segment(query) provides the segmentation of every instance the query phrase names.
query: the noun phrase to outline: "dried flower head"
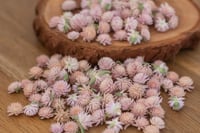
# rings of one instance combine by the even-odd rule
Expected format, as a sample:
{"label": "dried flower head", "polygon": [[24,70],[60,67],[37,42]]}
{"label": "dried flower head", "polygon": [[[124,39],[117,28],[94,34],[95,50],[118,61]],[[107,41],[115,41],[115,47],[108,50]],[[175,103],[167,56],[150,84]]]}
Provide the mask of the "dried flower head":
{"label": "dried flower head", "polygon": [[168,102],[170,106],[173,110],[178,111],[182,109],[184,105],[184,98],[180,97],[179,98],[177,97],[171,97],[170,99],[169,97],[169,102]]}
{"label": "dried flower head", "polygon": [[126,19],[125,24],[125,30],[127,31],[131,30],[135,30],[136,29],[138,25],[138,21],[133,17],[130,17]]}
{"label": "dried flower head", "polygon": [[77,105],[70,108],[70,116],[76,116],[85,110],[80,106]]}
{"label": "dried flower head", "polygon": [[121,17],[117,16],[116,16],[114,17],[113,17],[111,22],[111,26],[114,31],[118,31],[122,29],[123,27],[123,19]]}
{"label": "dried flower head", "polygon": [[79,64],[76,58],[74,58],[69,56],[68,55],[64,61],[65,65],[65,69],[69,70],[67,71],[71,73],[72,72],[78,70],[79,66]]}
{"label": "dried flower head", "polygon": [[31,68],[29,73],[32,79],[33,78],[38,78],[42,75],[43,71],[44,70],[39,67],[36,66]]}
{"label": "dried flower head", "polygon": [[148,122],[147,118],[143,117],[138,117],[135,121],[135,123],[133,125],[137,127],[138,131],[139,130],[143,129],[149,125],[149,120]]}
{"label": "dried flower head", "polygon": [[24,114],[27,116],[33,116],[37,114],[39,110],[39,105],[35,103],[31,103],[31,104],[25,106],[24,109]]}
{"label": "dried flower head", "polygon": [[101,123],[102,125],[105,119],[105,114],[103,109],[98,109],[100,110],[97,110],[93,112],[92,113],[92,120],[95,125],[96,126],[100,125]]}
{"label": "dried flower head", "polygon": [[78,39],[80,35],[80,33],[75,31],[72,31],[67,34],[68,39],[72,40],[73,41],[74,41]]}
{"label": "dried flower head", "polygon": [[174,15],[175,13],[175,12],[174,8],[170,6],[166,1],[164,4],[163,2],[160,6],[159,11],[167,17],[170,17]]}
{"label": "dried flower head", "polygon": [[59,16],[55,16],[51,18],[48,24],[50,28],[56,28],[60,20],[60,17]]}
{"label": "dried flower head", "polygon": [[67,93],[71,91],[70,85],[65,81],[59,80],[61,81],[56,81],[54,85],[53,84],[53,89],[56,95],[59,97],[63,95],[67,95]]}
{"label": "dried flower head", "polygon": [[103,13],[102,9],[101,8],[98,4],[96,4],[93,6],[94,7],[90,9],[90,14],[93,18],[95,21],[99,21],[100,20]]}
{"label": "dried flower head", "polygon": [[75,31],[79,31],[88,24],[88,22],[86,18],[85,20],[85,16],[81,14],[75,14],[70,20],[70,24],[71,28],[75,30]]}
{"label": "dried flower head", "polygon": [[134,104],[133,102],[133,105],[131,109],[131,111],[134,115],[135,116],[144,116],[147,112],[147,106],[146,108],[145,104],[139,102],[135,102]]}
{"label": "dried flower head", "polygon": [[40,94],[33,94],[29,97],[29,101],[35,103],[39,103],[41,99],[42,95]]}
{"label": "dried flower head", "polygon": [[55,114],[54,120],[57,122],[63,123],[69,121],[69,117],[70,117],[68,110],[64,111],[66,110],[60,109],[56,111]]}
{"label": "dried flower head", "polygon": [[124,66],[119,64],[115,65],[112,69],[112,77],[116,79],[117,78],[121,78],[125,76],[126,76],[126,70]]}
{"label": "dried flower head", "polygon": [[134,76],[133,81],[137,83],[144,84],[149,80],[149,76],[147,74],[143,73],[138,73]]}
{"label": "dried flower head", "polygon": [[126,111],[130,110],[131,104],[132,106],[133,100],[131,98],[127,97],[123,97],[121,98],[120,98],[119,102],[121,105],[121,107],[122,111]]}
{"label": "dried flower head", "polygon": [[29,83],[25,85],[23,89],[24,94],[27,98],[28,97],[33,94],[36,90],[36,86],[32,83]]}
{"label": "dried flower head", "polygon": [[82,36],[84,41],[90,42],[95,39],[97,33],[96,32],[95,26],[94,25],[90,25],[88,26],[83,28],[83,32],[82,30],[81,35]]}
{"label": "dried flower head", "polygon": [[64,128],[65,133],[77,133],[79,129],[78,124],[77,123],[73,121],[68,121],[70,122],[65,123],[63,128]]}
{"label": "dried flower head", "polygon": [[129,94],[130,97],[136,99],[140,98],[144,95],[145,91],[145,86],[142,85],[137,83],[134,83],[134,84],[130,86],[128,90]]}
{"label": "dried flower head", "polygon": [[17,102],[15,103],[11,103],[7,108],[7,110],[8,116],[12,116],[13,115],[17,116],[21,114],[22,112],[23,114],[23,107],[21,103]]}
{"label": "dried flower head", "polygon": [[160,106],[156,106],[150,109],[150,115],[153,116],[157,116],[163,118],[164,118],[165,113],[164,109]]}
{"label": "dried flower head", "polygon": [[22,83],[17,81],[12,83],[8,86],[8,93],[11,94],[12,93],[16,93],[20,91],[22,87]]}
{"label": "dried flower head", "polygon": [[114,17],[114,12],[110,11],[107,11],[106,13],[105,11],[101,17],[101,19],[102,21],[110,23],[111,22],[113,17]]}
{"label": "dried flower head", "polygon": [[92,121],[92,116],[84,112],[82,112],[78,114],[77,119],[80,124],[81,124],[82,128],[86,130],[90,127],[92,127],[93,122]]}
{"label": "dried flower head", "polygon": [[73,10],[77,8],[77,4],[75,0],[65,0],[62,4],[62,6],[61,6],[63,10],[69,11]]}
{"label": "dried flower head", "polygon": [[129,112],[125,112],[121,114],[119,118],[120,119],[120,123],[121,121],[124,126],[125,124],[125,129],[129,126],[133,124],[134,120],[134,114]]}
{"label": "dried flower head", "polygon": [[106,103],[106,107],[105,110],[106,114],[108,117],[112,117],[121,115],[121,104],[117,102],[115,103],[116,102],[111,102],[107,104]]}
{"label": "dried flower head", "polygon": [[119,40],[120,41],[127,40],[127,32],[124,30],[118,30],[120,31],[116,31],[113,36],[114,38],[114,40]]}
{"label": "dried flower head", "polygon": [[105,33],[106,34],[101,34],[97,37],[96,41],[105,46],[107,45],[111,45],[112,37],[111,39],[110,35]]}
{"label": "dried flower head", "polygon": [[46,67],[48,63],[49,59],[49,57],[48,56],[43,54],[43,55],[38,56],[36,59],[36,61],[39,67]]}
{"label": "dried flower head", "polygon": [[111,93],[115,90],[115,86],[112,79],[110,78],[106,78],[101,82],[99,87],[100,91],[101,92],[105,94],[106,93]]}
{"label": "dried flower head", "polygon": [[150,108],[154,107],[159,106],[162,101],[162,98],[158,96],[153,96],[146,98],[145,103],[146,107]]}
{"label": "dried flower head", "polygon": [[98,33],[102,34],[105,33],[109,33],[110,31],[110,27],[109,23],[102,21],[100,21],[99,24],[98,29]]}
{"label": "dried flower head", "polygon": [[195,87],[191,86],[195,83],[193,81],[190,77],[186,76],[184,76],[180,78],[178,82],[178,84],[186,90],[189,91]]}
{"label": "dried flower head", "polygon": [[120,122],[118,117],[116,118],[114,118],[114,119],[110,121],[106,121],[106,125],[107,124],[109,129],[113,129],[115,132],[116,133],[120,132],[121,129],[122,131],[123,126],[122,128],[122,123]]}
{"label": "dried flower head", "polygon": [[50,129],[51,133],[62,133],[63,131],[63,124],[58,123],[55,123],[51,124],[51,125]]}
{"label": "dried flower head", "polygon": [[179,76],[176,72],[170,71],[169,71],[166,76],[167,76],[167,78],[175,83],[176,82],[179,80]]}
{"label": "dried flower head", "polygon": [[169,94],[170,96],[175,97],[173,96],[180,97],[184,97],[186,94],[184,90],[185,89],[179,86],[174,86],[176,87],[171,88]]}
{"label": "dried flower head", "polygon": [[155,27],[157,30],[157,31],[161,32],[165,32],[169,30],[169,26],[165,19],[158,18],[156,21],[155,26]]}
{"label": "dried flower head", "polygon": [[130,79],[124,78],[117,78],[117,79],[114,84],[116,89],[116,90],[125,91],[129,89],[129,88],[132,84]]}
{"label": "dried flower head", "polygon": [[139,33],[139,32],[134,30],[130,30],[128,34],[128,40],[130,44],[135,44],[135,45],[139,43],[141,43],[142,37]]}
{"label": "dried flower head", "polygon": [[115,64],[115,62],[109,57],[105,57],[101,58],[98,62],[98,65],[100,69],[109,70],[113,69],[112,68]]}
{"label": "dried flower head", "polygon": [[54,116],[53,112],[53,108],[49,107],[43,107],[39,109],[38,115],[39,115],[41,119],[48,119]]}
{"label": "dried flower head", "polygon": [[163,121],[164,120],[159,117],[155,116],[156,117],[152,117],[150,120],[151,124],[159,128],[160,129],[166,128],[165,127],[165,122]]}

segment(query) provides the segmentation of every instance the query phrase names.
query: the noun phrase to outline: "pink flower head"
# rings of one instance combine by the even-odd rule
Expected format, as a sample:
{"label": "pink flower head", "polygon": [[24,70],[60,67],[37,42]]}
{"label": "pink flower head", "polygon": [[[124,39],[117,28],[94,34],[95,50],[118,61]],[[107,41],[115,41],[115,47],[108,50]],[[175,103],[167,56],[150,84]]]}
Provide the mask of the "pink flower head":
{"label": "pink flower head", "polygon": [[91,96],[87,95],[79,95],[78,98],[77,104],[83,107],[84,106],[88,105],[91,99]]}
{"label": "pink flower head", "polygon": [[43,54],[43,55],[38,56],[36,59],[36,61],[39,67],[46,67],[48,63],[49,59],[49,57],[48,56]]}
{"label": "pink flower head", "polygon": [[[85,16],[89,16],[89,14],[90,10],[88,9],[83,9],[80,11],[80,15],[81,14]],[[81,0],[83,1],[85,0]]]}
{"label": "pink flower head", "polygon": [[113,17],[114,17],[114,12],[110,11],[107,11],[106,13],[105,11],[101,17],[101,19],[102,21],[110,23],[111,22]]}
{"label": "pink flower head", "polygon": [[105,105],[109,103],[114,102],[114,96],[112,94],[107,93],[106,95],[105,93],[102,100],[104,106]]}
{"label": "pink flower head", "polygon": [[175,15],[175,11],[173,7],[171,7],[166,1],[164,4],[163,2],[160,6],[159,11],[167,17],[171,17],[171,16]]}
{"label": "pink flower head", "polygon": [[60,20],[60,17],[59,16],[55,16],[51,18],[48,24],[50,28],[56,28]]}
{"label": "pink flower head", "polygon": [[67,35],[68,39],[72,40],[73,41],[77,40],[79,37],[80,33],[75,31],[71,31],[73,32],[69,32]]}
{"label": "pink flower head", "polygon": [[177,111],[181,110],[183,108],[184,104],[184,98],[180,97],[181,98],[175,97],[171,97],[170,99],[169,97],[169,102],[168,102],[170,107],[174,110]]}
{"label": "pink flower head", "polygon": [[130,30],[128,34],[128,40],[130,44],[134,44],[135,45],[141,43],[142,37],[139,32],[134,30]]}
{"label": "pink flower head", "polygon": [[53,111],[54,110],[50,107],[43,107],[39,109],[38,115],[39,115],[41,119],[48,119],[54,116]]}
{"label": "pink flower head", "polygon": [[124,66],[119,64],[118,64],[112,68],[112,77],[116,79],[116,78],[120,78],[124,76],[126,76],[126,70]]}
{"label": "pink flower head", "polygon": [[121,16],[124,20],[125,19],[129,17],[131,17],[132,13],[132,11],[130,9],[126,8],[124,10],[123,8],[121,12]]}
{"label": "pink flower head", "polygon": [[119,102],[121,105],[122,111],[128,111],[130,108],[133,102],[134,101],[130,98],[126,97],[121,97],[123,98],[120,98]]}
{"label": "pink flower head", "polygon": [[172,88],[174,87],[173,82],[170,80],[166,78],[166,80],[165,78],[162,82],[162,87],[165,91],[166,92]]}
{"label": "pink flower head", "polygon": [[91,128],[93,123],[92,120],[92,116],[84,112],[82,112],[78,114],[78,121],[81,125],[83,129],[87,130],[90,126]]}
{"label": "pink flower head", "polygon": [[169,30],[169,25],[166,21],[165,19],[159,18],[156,20],[155,27],[157,30],[157,31],[161,32],[165,32]]}
{"label": "pink flower head", "polygon": [[81,0],[81,3],[80,4],[82,9],[88,8],[90,5],[90,1],[88,0]]}
{"label": "pink flower head", "polygon": [[80,106],[77,105],[70,108],[70,116],[76,116],[85,110]]}
{"label": "pink flower head", "polygon": [[153,116],[157,116],[163,118],[164,118],[165,113],[164,109],[160,106],[156,106],[150,109],[150,115]]}
{"label": "pink flower head", "polygon": [[22,107],[21,103],[15,102],[17,103],[11,103],[7,108],[7,110],[8,116],[12,116],[13,115],[17,116],[22,113],[23,113],[23,105]]}
{"label": "pink flower head", "polygon": [[[109,129],[112,129],[116,132],[114,133],[119,133],[120,131],[120,129],[121,131],[123,127],[122,126],[122,122],[120,122],[118,117],[116,118],[115,118],[110,121],[106,121],[106,125],[107,124]],[[112,132],[112,131],[111,130],[111,132]]]}
{"label": "pink flower head", "polygon": [[64,109],[66,108],[65,103],[66,105],[66,101],[64,99],[58,98],[54,98],[52,103],[52,107],[57,110]]}
{"label": "pink flower head", "polygon": [[90,9],[90,14],[93,18],[95,21],[99,21],[100,20],[103,13],[103,12],[100,6],[98,5],[93,5],[95,6]]}
{"label": "pink flower head", "polygon": [[68,110],[65,111],[64,109],[56,109],[56,112],[53,114],[55,115],[54,119],[56,122],[60,122],[63,123],[68,122],[70,118]]}
{"label": "pink flower head", "polygon": [[24,88],[27,84],[32,83],[32,81],[28,79],[23,79],[21,82],[21,87]]}
{"label": "pink flower head", "polygon": [[84,28],[83,27],[83,32],[81,32],[81,36],[82,36],[84,41],[90,42],[95,39],[96,35],[96,30],[94,25],[90,25],[88,26]]}
{"label": "pink flower head", "polygon": [[34,93],[35,93],[36,89],[36,87],[33,83],[29,83],[28,85],[27,83],[23,89],[24,94],[27,98],[28,97]]}
{"label": "pink flower head", "polygon": [[41,97],[41,94],[33,94],[29,97],[29,101],[33,103],[39,103],[41,99],[42,95]]}
{"label": "pink flower head", "polygon": [[143,131],[145,133],[160,133],[159,128],[155,126],[151,125],[147,126],[146,126]]}
{"label": "pink flower head", "polygon": [[81,75],[77,77],[76,80],[78,82],[75,82],[79,85],[87,85],[89,82],[89,78],[88,77],[84,75]]}
{"label": "pink flower head", "polygon": [[115,41],[116,40],[122,41],[127,39],[127,32],[124,30],[118,30],[120,31],[116,31],[113,36]]}
{"label": "pink flower head", "polygon": [[70,85],[66,82],[64,81],[56,81],[54,85],[53,84],[53,89],[56,95],[59,97],[63,95],[67,95],[67,93],[71,91]]}
{"label": "pink flower head", "polygon": [[136,29],[138,25],[138,21],[133,17],[130,17],[126,19],[125,22],[125,30],[129,31],[130,30],[135,30]]}
{"label": "pink flower head", "polygon": [[137,103],[134,103],[131,109],[131,111],[134,115],[135,116],[144,116],[147,112],[147,106],[146,108],[145,104],[139,102],[135,102]]}
{"label": "pink flower head", "polygon": [[55,123],[51,124],[51,125],[50,129],[51,133],[62,133],[63,131],[63,125],[59,123]]}
{"label": "pink flower head", "polygon": [[132,78],[136,73],[137,71],[137,64],[136,64],[132,61],[129,63],[127,63],[126,68],[127,74],[130,75],[128,76]]}
{"label": "pink flower head", "polygon": [[151,78],[147,83],[148,87],[152,89],[156,89],[159,90],[161,85],[160,81],[159,80],[155,78]]}
{"label": "pink flower head", "polygon": [[100,110],[97,110],[93,112],[92,113],[92,120],[95,125],[96,126],[100,125],[101,123],[102,125],[105,119],[105,114],[103,109],[98,109]]}
{"label": "pink flower head", "polygon": [[80,76],[84,76],[84,73],[79,71],[76,71],[72,73],[69,78],[71,84],[75,84],[76,83],[76,79]]}
{"label": "pink flower head", "polygon": [[112,7],[112,0],[101,0],[101,4],[100,2],[102,9],[106,10],[110,10]]}
{"label": "pink flower head", "polygon": [[180,78],[178,82],[178,84],[186,90],[189,91],[195,87],[191,86],[195,83],[193,81],[190,77],[186,76],[184,76]]}
{"label": "pink flower head", "polygon": [[33,116],[37,114],[39,110],[39,105],[35,103],[30,103],[32,104],[27,105],[24,107],[24,111],[23,111],[26,116]]}
{"label": "pink flower head", "polygon": [[19,92],[20,91],[22,87],[22,83],[16,81],[16,82],[11,83],[8,87],[8,92],[9,94]]}
{"label": "pink flower head", "polygon": [[75,0],[65,0],[62,4],[62,9],[68,11],[69,11],[73,10],[77,8],[77,4]]}
{"label": "pink flower head", "polygon": [[169,23],[169,27],[172,29],[174,29],[178,26],[179,20],[178,16],[174,15],[172,16],[171,16],[168,23]]}
{"label": "pink flower head", "polygon": [[68,121],[70,122],[65,123],[64,128],[65,133],[77,133],[79,129],[78,125],[76,125],[78,124],[72,121]]}
{"label": "pink flower head", "polygon": [[151,124],[159,128],[160,129],[166,128],[165,127],[165,122],[163,121],[164,120],[159,117],[155,116],[156,117],[152,117],[150,120]]}
{"label": "pink flower head", "polygon": [[146,97],[156,96],[160,95],[160,92],[158,90],[154,89],[147,89],[146,92]]}
{"label": "pink flower head", "polygon": [[55,58],[50,58],[49,62],[48,63],[48,68],[59,67],[61,67],[61,63],[59,59]]}
{"label": "pink flower head", "polygon": [[112,69],[112,68],[115,64],[115,62],[109,57],[102,57],[98,62],[98,64],[99,68],[104,70],[108,70]]}
{"label": "pink flower head", "polygon": [[95,98],[91,99],[91,101],[89,103],[86,108],[87,112],[93,112],[101,108],[101,103],[100,99],[96,98]]}
{"label": "pink flower head", "polygon": [[80,31],[81,29],[87,25],[87,19],[85,19],[85,16],[81,14],[75,14],[70,20],[70,25],[72,28],[73,29],[76,31]]}
{"label": "pink flower head", "polygon": [[113,117],[121,115],[121,104],[117,102],[115,103],[116,102],[111,102],[107,104],[106,105],[106,109],[105,107],[106,115],[109,117]]}
{"label": "pink flower head", "polygon": [[64,19],[69,20],[73,17],[73,13],[69,11],[65,12],[64,12],[62,16]]}
{"label": "pink flower head", "polygon": [[149,76],[147,74],[143,73],[139,73],[135,75],[133,79],[133,81],[137,83],[144,84],[149,80]]}
{"label": "pink flower head", "polygon": [[170,71],[167,73],[167,78],[175,83],[176,82],[179,80],[179,76],[176,72]]}
{"label": "pink flower head", "polygon": [[136,126],[138,130],[144,129],[145,127],[149,125],[149,121],[144,117],[138,117],[135,121],[134,126]]}
{"label": "pink flower head", "polygon": [[107,45],[111,45],[112,39],[109,34],[101,34],[97,37],[96,41],[105,46]]}
{"label": "pink flower head", "polygon": [[111,26],[114,31],[118,31],[122,29],[123,27],[123,21],[121,17],[117,16],[113,17],[113,18],[111,22]]}
{"label": "pink flower head", "polygon": [[121,121],[124,126],[125,124],[125,129],[129,126],[133,124],[134,120],[134,114],[129,112],[125,112],[121,114],[119,118],[120,119],[120,123]]}
{"label": "pink flower head", "polygon": [[131,85],[131,80],[126,78],[117,78],[117,81],[115,82],[115,86],[117,90],[126,91],[128,88],[129,90],[129,88],[132,84]]}
{"label": "pink flower head", "polygon": [[69,106],[73,106],[77,104],[78,97],[76,93],[69,95],[66,101],[67,101],[67,103]]}
{"label": "pink flower head", "polygon": [[148,28],[142,28],[140,32],[141,32],[141,36],[147,41],[150,40],[151,37],[150,32]]}
{"label": "pink flower head", "polygon": [[83,60],[79,61],[79,69],[82,71],[88,71],[89,70],[91,66],[87,60]]}
{"label": "pink flower head", "polygon": [[110,27],[109,23],[102,21],[100,21],[99,24],[98,29],[98,33],[102,34],[105,33],[109,33],[110,31]]}
{"label": "pink flower head", "polygon": [[146,98],[145,102],[145,106],[149,108],[150,108],[154,107],[159,106],[162,101],[162,98],[158,96],[152,96],[147,98]]}
{"label": "pink flower head", "polygon": [[51,88],[48,88],[43,94],[41,98],[41,101],[42,105],[48,106],[51,105],[52,102],[55,94],[54,93]]}
{"label": "pink flower head", "polygon": [[153,19],[151,15],[147,13],[144,13],[144,12],[139,16],[138,20],[141,24],[150,25],[154,24],[153,23]]}
{"label": "pink flower head", "polygon": [[144,94],[145,90],[145,86],[141,85],[137,83],[135,83],[131,86],[130,86],[128,90],[129,94],[130,97],[136,99],[141,98]]}
{"label": "pink flower head", "polygon": [[184,97],[186,94],[184,90],[185,89],[179,86],[176,86],[170,89],[170,94],[169,92],[170,96],[175,97],[173,96],[180,97]]}
{"label": "pink flower head", "polygon": [[46,90],[47,87],[48,89],[48,85],[46,81],[42,80],[39,80],[35,81],[34,85],[36,86],[38,91],[45,90]]}
{"label": "pink flower head", "polygon": [[43,69],[39,67],[35,66],[36,67],[32,67],[29,72],[29,73],[32,79],[33,78],[38,78],[42,75],[43,71]]}
{"label": "pink flower head", "polygon": [[106,93],[112,93],[115,89],[115,87],[112,79],[110,78],[106,78],[101,82],[99,87],[100,91],[101,92],[105,94]]}

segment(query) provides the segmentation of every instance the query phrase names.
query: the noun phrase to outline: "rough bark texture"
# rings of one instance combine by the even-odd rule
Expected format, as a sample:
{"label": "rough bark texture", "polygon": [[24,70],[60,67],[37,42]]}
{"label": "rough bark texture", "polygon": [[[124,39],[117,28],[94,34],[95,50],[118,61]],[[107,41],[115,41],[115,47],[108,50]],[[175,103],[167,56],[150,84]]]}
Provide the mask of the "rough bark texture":
{"label": "rough bark texture", "polygon": [[[172,57],[176,55],[181,49],[186,48],[191,48],[195,46],[199,42],[200,38],[200,20],[199,7],[192,1],[186,0],[182,0],[190,2],[193,6],[198,12],[198,20],[192,28],[187,31],[183,33],[178,34],[178,36],[173,37],[170,39],[165,40],[153,43],[149,42],[146,42],[140,45],[134,46],[119,46],[121,42],[115,42],[117,45],[110,46],[106,47],[102,46],[95,42],[88,44],[80,39],[75,42],[73,42],[67,39],[65,34],[58,31],[54,29],[49,29],[46,18],[45,9],[48,4],[51,0],[40,0],[36,8],[36,17],[34,21],[34,28],[35,32],[39,39],[44,45],[46,47],[53,53],[57,53],[66,54],[76,57],[79,59],[86,59],[92,63],[96,63],[100,57],[106,56],[110,57],[116,60],[123,60],[127,58],[139,56],[144,56],[146,61],[153,61],[158,59],[167,60]],[[193,21],[191,20],[182,20],[180,17],[180,21]],[[184,12],[178,12],[179,15]],[[169,3],[173,0],[168,0]],[[182,28],[180,25],[178,28]],[[185,6],[184,4],[181,6]],[[160,33],[156,33],[155,35]],[[169,31],[172,32],[174,31]]]}

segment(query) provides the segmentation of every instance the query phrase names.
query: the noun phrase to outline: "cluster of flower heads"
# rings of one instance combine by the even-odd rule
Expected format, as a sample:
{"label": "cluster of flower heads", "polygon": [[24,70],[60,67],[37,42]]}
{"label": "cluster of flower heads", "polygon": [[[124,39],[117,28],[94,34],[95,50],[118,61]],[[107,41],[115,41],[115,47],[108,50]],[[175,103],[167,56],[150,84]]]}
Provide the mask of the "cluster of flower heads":
{"label": "cluster of flower heads", "polygon": [[[65,0],[62,4],[62,8],[65,12],[60,16],[53,16],[49,22],[49,28],[56,28],[62,32],[67,33],[67,38],[73,41],[77,40],[81,36],[82,39],[87,42],[96,41],[103,45],[111,45],[112,40],[127,41],[131,44],[140,44],[142,40],[146,41],[150,40],[151,34],[150,36],[149,26],[154,26],[157,31],[161,32],[165,32],[178,26],[178,18],[174,9],[167,2],[163,3],[159,6],[156,5],[155,1],[151,0],[81,0],[80,6],[76,2],[76,0]],[[80,12],[73,14],[73,10],[77,9],[81,7]]]}
{"label": "cluster of flower heads", "polygon": [[191,91],[193,83],[192,79],[186,76],[180,77],[176,72],[170,71],[165,63],[159,60],[154,62],[151,64],[144,61],[143,57],[131,58],[124,61],[124,63],[118,61],[116,62],[108,57],[103,57],[98,61],[98,65],[92,68],[88,61],[84,60],[79,61],[75,58],[68,56],[63,56],[56,54],[50,57],[43,55],[36,58],[37,65],[30,69],[30,79],[25,79],[20,82],[18,81],[11,83],[8,88],[8,94],[23,92],[24,96],[31,102],[29,104],[23,107],[19,102],[12,103],[8,106],[7,111],[9,116],[13,115],[17,116],[23,113],[27,116],[33,116],[37,115],[42,119],[48,119],[53,118],[56,122],[51,125],[50,131],[53,133],[76,133],[79,131],[82,133],[89,128],[107,123],[107,127],[102,133],[118,133],[130,126],[133,126],[145,133],[159,133],[161,129],[165,128],[164,116],[165,112],[161,105],[162,99],[160,95],[161,89],[162,89],[169,94],[169,106],[174,110],[179,111],[184,105],[186,91]]}

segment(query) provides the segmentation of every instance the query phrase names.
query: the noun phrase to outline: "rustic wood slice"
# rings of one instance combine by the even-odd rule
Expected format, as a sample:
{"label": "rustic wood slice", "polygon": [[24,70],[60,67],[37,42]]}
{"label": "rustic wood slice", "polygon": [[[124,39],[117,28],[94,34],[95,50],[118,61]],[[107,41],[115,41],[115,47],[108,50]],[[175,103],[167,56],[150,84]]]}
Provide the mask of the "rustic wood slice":
{"label": "rustic wood slice", "polygon": [[110,46],[103,46],[97,43],[98,42],[87,43],[80,39],[78,41],[74,42],[68,39],[64,33],[62,33],[55,29],[50,29],[48,25],[48,21],[54,16],[62,14],[61,6],[62,0],[40,0],[36,9],[36,17],[34,21],[34,29],[40,41],[53,53],[58,53],[67,54],[78,58],[79,59],[87,59],[92,63],[96,63],[98,59],[104,56],[109,56],[116,60],[123,60],[130,57],[144,56],[146,61],[152,61],[158,59],[166,60],[175,55],[183,48],[188,48],[193,47],[199,42],[200,38],[200,12],[199,8],[194,1],[190,0],[181,0],[181,4],[179,0],[157,0],[157,2],[162,2],[166,1],[174,7],[180,19],[180,24],[175,30],[171,30],[165,33],[159,33],[153,29],[151,30],[152,36],[151,40],[147,42],[143,42],[142,44],[133,46],[126,42],[113,41],[113,44]]}

